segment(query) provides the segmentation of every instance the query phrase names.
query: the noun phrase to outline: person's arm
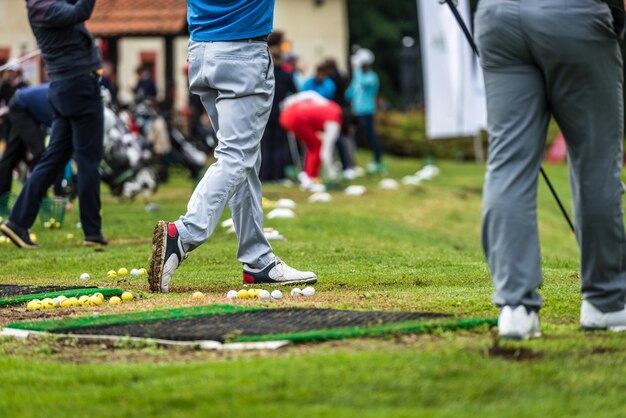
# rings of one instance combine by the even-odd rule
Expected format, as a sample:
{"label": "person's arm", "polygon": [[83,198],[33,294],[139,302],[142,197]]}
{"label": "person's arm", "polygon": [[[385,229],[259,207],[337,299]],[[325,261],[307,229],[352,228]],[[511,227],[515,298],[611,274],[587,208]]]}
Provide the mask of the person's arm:
{"label": "person's arm", "polygon": [[341,132],[341,125],[338,123],[333,121],[329,121],[324,124],[324,131],[322,135],[322,145],[320,155],[323,165],[329,178],[335,179],[337,174],[333,161],[333,153],[336,142]]}
{"label": "person's arm", "polygon": [[44,4],[38,6],[34,6],[35,8],[39,7],[45,10],[41,10],[42,16],[42,24],[47,27],[62,27],[81,23],[89,19],[95,6],[95,0],[78,0],[73,4],[67,3],[63,1],[57,1],[53,0],[52,2],[40,2]]}

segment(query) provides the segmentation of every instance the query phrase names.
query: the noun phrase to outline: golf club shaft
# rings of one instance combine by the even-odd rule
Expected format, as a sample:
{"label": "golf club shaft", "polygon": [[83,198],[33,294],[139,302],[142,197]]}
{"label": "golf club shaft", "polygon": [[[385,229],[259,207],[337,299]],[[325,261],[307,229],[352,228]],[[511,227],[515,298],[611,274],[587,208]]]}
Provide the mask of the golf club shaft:
{"label": "golf club shaft", "polygon": [[[480,56],[476,45],[467,26],[465,24],[456,7],[451,0],[445,0],[445,2],[449,7],[472,49],[478,58]],[[540,168],[540,172],[550,190],[560,209],[572,232],[575,233],[575,228],[568,214],[557,193],[542,166]]]}
{"label": "golf club shaft", "polygon": [[0,66],[0,73],[12,67],[17,64],[20,64],[25,61],[41,54],[41,50],[35,50],[23,56],[18,58],[12,62],[10,62],[4,65]]}

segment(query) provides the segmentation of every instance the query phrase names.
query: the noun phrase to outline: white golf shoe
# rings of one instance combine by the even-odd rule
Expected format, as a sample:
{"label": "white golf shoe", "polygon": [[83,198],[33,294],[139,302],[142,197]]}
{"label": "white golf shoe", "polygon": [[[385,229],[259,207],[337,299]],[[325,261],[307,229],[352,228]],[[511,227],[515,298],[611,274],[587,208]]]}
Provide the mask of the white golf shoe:
{"label": "white golf shoe", "polygon": [[504,339],[519,340],[527,340],[530,338],[537,338],[541,336],[539,319],[537,311],[532,311],[528,312],[524,306],[521,305],[514,308],[510,306],[504,306],[501,310],[498,320],[498,329],[500,337]]}
{"label": "white golf shoe", "polygon": [[599,330],[622,331],[626,331],[626,308],[618,311],[604,313],[598,309],[592,304],[584,299],[581,308],[581,314],[580,319],[581,329],[586,330]]}

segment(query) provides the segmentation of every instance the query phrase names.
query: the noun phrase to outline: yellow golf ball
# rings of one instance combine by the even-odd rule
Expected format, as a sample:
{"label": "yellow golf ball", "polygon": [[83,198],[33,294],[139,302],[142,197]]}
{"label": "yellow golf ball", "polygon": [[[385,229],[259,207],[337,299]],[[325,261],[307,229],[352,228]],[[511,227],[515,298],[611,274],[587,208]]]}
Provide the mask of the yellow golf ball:
{"label": "yellow golf ball", "polygon": [[248,290],[247,290],[249,298],[257,298],[258,296],[258,290],[256,289],[250,289]]}
{"label": "yellow golf ball", "polygon": [[37,241],[37,237],[36,234],[32,233],[30,233],[30,239],[32,242],[36,242]]}
{"label": "yellow golf ball", "polygon": [[72,297],[67,300],[71,303],[71,306],[76,307],[80,306],[80,303],[76,297]]}
{"label": "yellow golf ball", "polygon": [[147,270],[144,268],[140,268],[139,270],[139,274],[143,276],[147,275]]}
{"label": "yellow golf ball", "polygon": [[42,300],[42,305],[43,309],[53,309],[57,306],[56,305],[53,299],[50,298],[46,298]]}
{"label": "yellow golf ball", "polygon": [[103,302],[104,300],[104,295],[102,293],[98,292],[96,293],[94,293],[93,296],[96,297],[100,298]]}
{"label": "yellow golf ball", "polygon": [[103,300],[98,297],[94,295],[89,298],[89,305],[92,306],[98,306],[102,305],[103,301]]}
{"label": "yellow golf ball", "polygon": [[192,296],[193,299],[198,300],[204,298],[205,295],[201,292],[197,291],[198,292],[194,292]]}
{"label": "yellow golf ball", "polygon": [[113,279],[117,277],[117,273],[113,270],[112,270],[108,272],[107,271],[106,277],[110,279]]}
{"label": "yellow golf ball", "polygon": [[111,305],[118,305],[122,304],[122,300],[119,297],[115,296],[110,298],[108,304]]}
{"label": "yellow golf ball", "polygon": [[70,299],[63,299],[60,303],[60,307],[65,308],[74,306],[73,303],[74,302]]}
{"label": "yellow golf ball", "polygon": [[246,299],[250,297],[248,291],[244,289],[243,289],[238,292],[237,297],[241,299]]}
{"label": "yellow golf ball", "polygon": [[29,302],[28,301],[27,308],[29,310],[38,310],[42,308],[42,305],[40,301],[38,300],[33,300]]}
{"label": "yellow golf ball", "polygon": [[124,301],[132,301],[133,299],[133,294],[130,292],[125,292],[121,295],[121,299]]}
{"label": "yellow golf ball", "polygon": [[128,274],[128,270],[124,267],[123,267],[119,269],[117,273],[120,276],[124,276]]}
{"label": "yellow golf ball", "polygon": [[80,297],[78,300],[79,306],[84,306],[82,307],[89,306],[89,296],[83,295],[84,296],[80,296]]}

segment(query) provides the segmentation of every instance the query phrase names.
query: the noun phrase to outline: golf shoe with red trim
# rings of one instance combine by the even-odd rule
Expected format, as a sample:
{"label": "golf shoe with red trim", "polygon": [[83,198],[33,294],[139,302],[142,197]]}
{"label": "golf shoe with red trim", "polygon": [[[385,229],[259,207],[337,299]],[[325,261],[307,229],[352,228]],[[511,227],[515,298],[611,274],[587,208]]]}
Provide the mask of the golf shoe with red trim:
{"label": "golf shoe with red trim", "polygon": [[174,272],[187,256],[185,252],[177,229],[174,223],[170,223],[163,221],[159,221],[155,227],[153,235],[153,244],[152,253],[150,261],[150,269],[148,273],[148,280],[151,292],[167,293],[169,290],[169,285]]}
{"label": "golf shoe with red trim", "polygon": [[265,267],[261,269],[254,269],[244,264],[243,271],[243,285],[250,285],[257,284],[276,285],[313,284],[317,282],[317,276],[312,272],[303,272],[295,269],[289,266],[277,257]]}

